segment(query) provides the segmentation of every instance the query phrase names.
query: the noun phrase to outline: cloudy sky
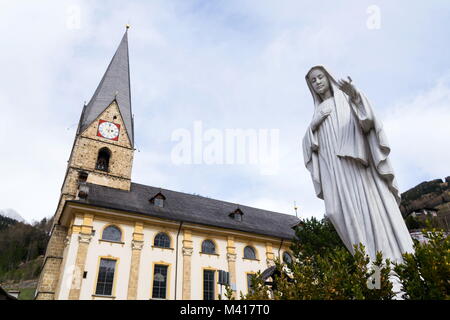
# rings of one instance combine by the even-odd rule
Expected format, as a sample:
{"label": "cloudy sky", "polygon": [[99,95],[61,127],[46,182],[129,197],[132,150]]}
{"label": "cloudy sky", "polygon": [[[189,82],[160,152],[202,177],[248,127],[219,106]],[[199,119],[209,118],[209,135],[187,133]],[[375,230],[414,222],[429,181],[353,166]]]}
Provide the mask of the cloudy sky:
{"label": "cloudy sky", "polygon": [[[421,182],[450,175],[450,76],[448,35],[450,16],[450,3],[446,1],[346,1],[336,2],[236,0],[220,1],[134,1],[64,1],[0,0],[0,26],[2,33],[0,92],[1,123],[0,158],[2,169],[0,188],[0,209],[13,208],[29,221],[53,215],[55,210],[82,105],[90,99],[120,41],[127,23],[131,24],[129,39],[133,112],[135,116],[136,150],[132,181],[258,207],[293,214],[293,201],[297,202],[300,217],[323,216],[323,202],[315,198],[310,176],[303,164],[301,140],[312,116],[313,103],[303,77],[310,67],[319,64],[326,66],[338,79],[351,75],[356,86],[366,94],[383,122],[392,148],[391,157],[401,191],[405,191]],[[263,174],[259,165],[248,164],[209,165],[205,164],[175,165],[170,156],[176,144],[171,138],[178,128],[193,132],[194,121],[201,121],[204,130],[213,129],[223,132],[227,129],[279,129],[279,170],[271,175]]]}

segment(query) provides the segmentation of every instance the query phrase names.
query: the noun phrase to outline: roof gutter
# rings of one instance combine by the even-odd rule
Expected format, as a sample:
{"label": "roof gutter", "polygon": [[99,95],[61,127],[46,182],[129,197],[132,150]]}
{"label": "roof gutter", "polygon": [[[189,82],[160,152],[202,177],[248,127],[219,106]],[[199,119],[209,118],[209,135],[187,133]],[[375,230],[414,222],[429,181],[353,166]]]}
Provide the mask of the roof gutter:
{"label": "roof gutter", "polygon": [[177,284],[178,266],[178,260],[179,252],[178,254],[179,248],[179,237],[182,225],[183,225],[183,221],[181,221],[179,227],[177,234],[176,243],[176,255],[175,272],[175,293],[174,297],[176,301],[177,299]]}

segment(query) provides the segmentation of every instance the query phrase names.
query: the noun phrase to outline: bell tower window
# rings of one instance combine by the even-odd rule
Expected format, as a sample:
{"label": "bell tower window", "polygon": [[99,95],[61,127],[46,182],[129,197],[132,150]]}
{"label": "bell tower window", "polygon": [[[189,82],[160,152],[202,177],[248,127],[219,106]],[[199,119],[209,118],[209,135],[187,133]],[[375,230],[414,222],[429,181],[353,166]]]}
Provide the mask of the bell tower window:
{"label": "bell tower window", "polygon": [[107,148],[106,147],[99,150],[98,156],[96,164],[96,169],[102,171],[108,172],[109,168],[109,164],[111,153],[111,151]]}
{"label": "bell tower window", "polygon": [[84,183],[86,182],[88,177],[88,173],[84,171],[80,171],[78,174],[78,179],[79,183]]}

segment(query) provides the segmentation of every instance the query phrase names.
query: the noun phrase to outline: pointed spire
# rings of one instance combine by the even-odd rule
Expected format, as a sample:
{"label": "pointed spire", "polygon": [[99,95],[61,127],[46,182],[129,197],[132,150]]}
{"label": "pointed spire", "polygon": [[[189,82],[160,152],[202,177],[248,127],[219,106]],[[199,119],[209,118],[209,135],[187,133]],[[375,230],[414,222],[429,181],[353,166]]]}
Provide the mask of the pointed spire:
{"label": "pointed spire", "polygon": [[115,99],[116,100],[122,117],[124,121],[125,127],[132,145],[134,145],[134,133],[131,106],[130,83],[129,63],[128,42],[128,31],[129,27],[127,27],[124,35],[118,48],[93,96],[84,109],[80,120],[79,133],[83,132]]}

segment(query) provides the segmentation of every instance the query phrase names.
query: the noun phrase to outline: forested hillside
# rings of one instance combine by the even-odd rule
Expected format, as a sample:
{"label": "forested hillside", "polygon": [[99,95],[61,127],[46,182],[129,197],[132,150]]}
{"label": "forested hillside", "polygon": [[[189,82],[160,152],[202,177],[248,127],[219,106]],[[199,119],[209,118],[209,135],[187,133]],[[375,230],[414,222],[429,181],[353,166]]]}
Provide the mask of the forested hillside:
{"label": "forested hillside", "polygon": [[448,231],[450,226],[450,176],[444,179],[446,180],[439,179],[423,182],[401,194],[402,201],[401,202],[400,208],[409,228],[414,229],[419,228],[424,226],[423,221],[425,217],[420,217],[416,218],[412,216],[412,212],[419,212],[423,210],[434,211],[436,216],[432,217],[428,217],[433,223],[434,227],[442,228]]}
{"label": "forested hillside", "polygon": [[16,220],[0,215],[0,232],[5,229],[12,225],[16,224],[17,222]]}
{"label": "forested hillside", "polygon": [[49,237],[49,234],[52,222],[48,219],[44,219],[31,225],[26,223],[19,222],[9,218],[0,215],[0,283],[9,280],[17,281],[34,279],[39,275],[40,269],[40,263],[36,262],[40,256],[44,255]]}

